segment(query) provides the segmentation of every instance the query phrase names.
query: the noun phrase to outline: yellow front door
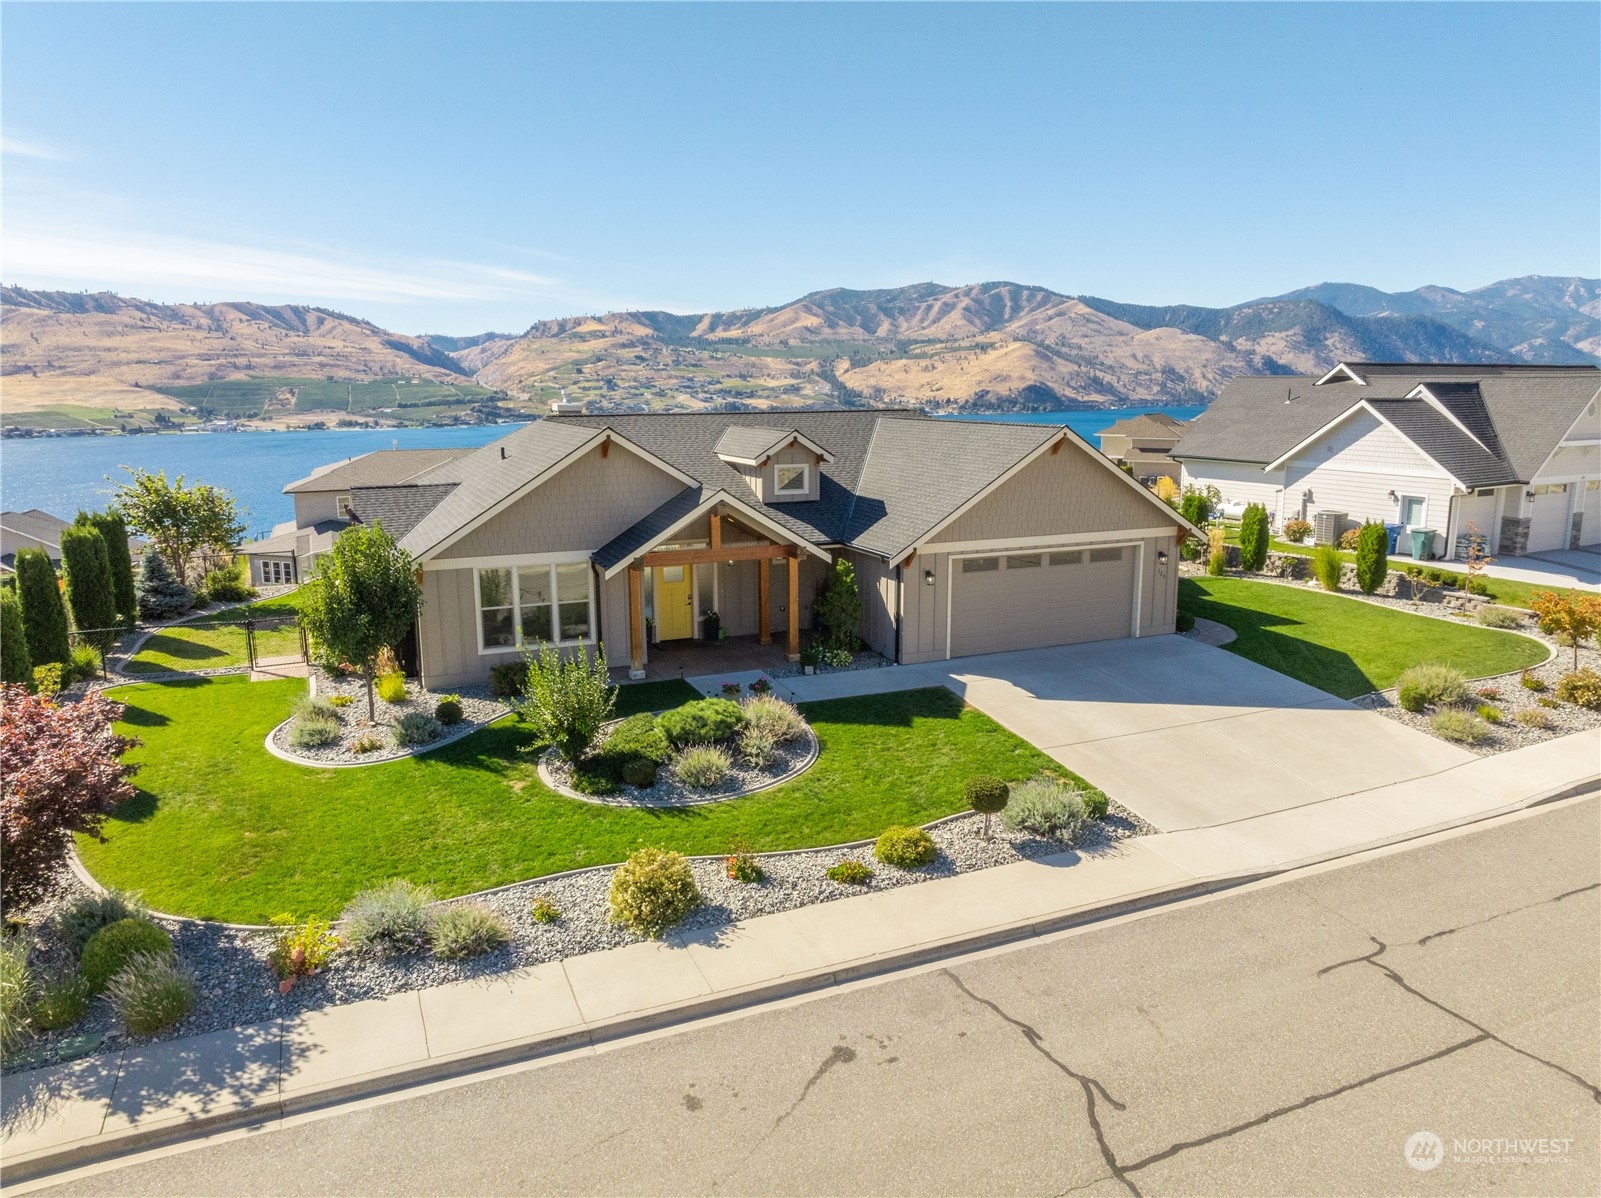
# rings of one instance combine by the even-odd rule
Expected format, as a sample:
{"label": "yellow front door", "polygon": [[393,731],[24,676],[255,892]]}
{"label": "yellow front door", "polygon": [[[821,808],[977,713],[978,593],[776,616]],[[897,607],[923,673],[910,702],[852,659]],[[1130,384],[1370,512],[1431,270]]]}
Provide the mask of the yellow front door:
{"label": "yellow front door", "polygon": [[692,638],[694,634],[694,622],[692,572],[689,566],[680,565],[655,568],[655,614],[657,638],[662,641]]}

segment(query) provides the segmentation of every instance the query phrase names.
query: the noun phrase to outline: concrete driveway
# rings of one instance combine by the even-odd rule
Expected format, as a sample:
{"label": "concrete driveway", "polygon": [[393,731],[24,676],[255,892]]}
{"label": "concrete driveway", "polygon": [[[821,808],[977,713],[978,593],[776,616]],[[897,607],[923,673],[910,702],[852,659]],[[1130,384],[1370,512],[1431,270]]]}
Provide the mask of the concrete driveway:
{"label": "concrete driveway", "polygon": [[943,684],[1164,831],[1213,826],[1431,774],[1474,759],[1472,754],[1227,652],[1172,635],[970,658],[904,670]]}

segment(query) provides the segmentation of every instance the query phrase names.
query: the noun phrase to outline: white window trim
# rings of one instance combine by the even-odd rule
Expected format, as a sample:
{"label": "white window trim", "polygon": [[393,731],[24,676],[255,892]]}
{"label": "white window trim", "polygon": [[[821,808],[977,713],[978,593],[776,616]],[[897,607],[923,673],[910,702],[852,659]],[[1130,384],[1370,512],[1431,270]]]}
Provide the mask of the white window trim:
{"label": "white window trim", "polygon": [[[576,559],[569,557],[565,561],[518,559],[473,568],[473,592],[477,649],[480,656],[500,656],[521,652],[525,645],[522,637],[519,568],[544,566],[550,575],[553,632],[558,622],[558,613],[554,610],[560,606],[555,571],[558,565],[584,564],[588,604],[588,629],[582,643],[595,644],[597,592],[593,570],[587,568],[588,557]],[[511,608],[515,644],[511,646],[486,646],[484,642],[480,575],[486,569],[510,569],[512,587]],[[576,647],[580,639],[551,641],[558,648]],[[547,559],[553,555],[537,555]]]}
{"label": "white window trim", "polygon": [[[812,466],[808,463],[775,463],[773,469],[774,495],[778,497],[791,498],[809,494],[811,489],[810,485]],[[778,474],[780,469],[797,469],[801,471],[802,486],[798,489],[783,489],[779,487]]]}
{"label": "white window trim", "polygon": [[352,498],[348,492],[335,495],[335,509],[337,518],[350,519]]}

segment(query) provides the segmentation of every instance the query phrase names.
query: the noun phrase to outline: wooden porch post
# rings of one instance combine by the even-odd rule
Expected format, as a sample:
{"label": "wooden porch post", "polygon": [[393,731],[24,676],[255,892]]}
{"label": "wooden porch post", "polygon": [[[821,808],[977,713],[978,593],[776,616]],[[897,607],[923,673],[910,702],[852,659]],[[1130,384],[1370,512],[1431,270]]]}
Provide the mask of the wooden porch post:
{"label": "wooden porch post", "polygon": [[643,596],[643,567],[637,562],[628,567],[629,637],[630,654],[629,675],[631,679],[641,679],[645,676]]}
{"label": "wooden porch post", "polygon": [[798,554],[792,550],[787,557],[788,626],[787,633],[787,659],[791,662],[798,662],[800,658],[799,635],[798,574]]}
{"label": "wooden porch post", "polygon": [[770,574],[771,560],[759,560],[757,563],[758,569],[759,613],[759,644],[768,645],[772,644],[770,603],[771,595]]}

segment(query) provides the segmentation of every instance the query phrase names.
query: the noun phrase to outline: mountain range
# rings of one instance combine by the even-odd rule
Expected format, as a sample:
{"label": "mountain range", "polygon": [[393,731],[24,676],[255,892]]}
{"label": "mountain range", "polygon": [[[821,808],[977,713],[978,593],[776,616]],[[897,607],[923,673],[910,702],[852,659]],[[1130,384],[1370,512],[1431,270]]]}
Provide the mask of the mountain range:
{"label": "mountain range", "polygon": [[[616,410],[820,404],[914,404],[941,410],[1024,409],[1206,402],[1235,374],[1321,372],[1340,359],[1589,363],[1601,362],[1601,280],[1527,275],[1465,292],[1437,286],[1393,294],[1357,284],[1326,283],[1225,308],[1138,305],[1007,282],[948,287],[930,282],[883,290],[828,289],[770,308],[686,315],[642,310],[539,321],[521,335],[407,336],[332,310],[296,305],[166,305],[112,295],[2,289],[0,404],[10,425],[30,410],[190,408],[205,385],[240,379],[281,381],[291,398],[284,410],[316,415],[320,401],[292,401],[311,381],[358,384],[409,379],[444,386],[473,382],[502,394],[483,416],[538,410],[561,396]],[[428,420],[473,418],[411,406]],[[401,422],[419,417],[385,408],[386,419]]]}

